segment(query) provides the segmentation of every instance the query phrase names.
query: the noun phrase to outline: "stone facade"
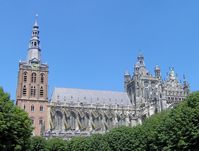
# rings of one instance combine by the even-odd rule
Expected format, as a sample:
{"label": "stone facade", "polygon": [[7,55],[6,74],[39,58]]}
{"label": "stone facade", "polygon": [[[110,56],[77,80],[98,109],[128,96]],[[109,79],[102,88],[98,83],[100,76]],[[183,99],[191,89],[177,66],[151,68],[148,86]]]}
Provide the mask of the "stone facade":
{"label": "stone facade", "polygon": [[57,136],[61,136],[65,138],[69,138],[73,136],[85,135],[86,136],[90,135],[94,133],[103,133],[115,127],[123,125],[129,126],[133,126],[141,122],[138,117],[135,116],[135,112],[134,108],[130,102],[128,97],[126,93],[121,92],[109,91],[86,90],[80,89],[58,88],[55,88],[49,105],[50,109],[50,131],[48,131],[47,135]]}
{"label": "stone facade", "polygon": [[[134,106],[137,113],[135,114],[138,115],[143,116],[144,118],[168,108],[171,108],[180,101],[182,101],[189,93],[189,85],[186,80],[185,77],[183,83],[179,82],[179,81],[174,71],[174,68],[171,68],[167,78],[166,80],[162,80],[160,68],[157,65],[154,70],[155,74],[155,76],[152,75],[146,68],[144,61],[144,57],[145,56],[141,55],[137,57],[137,62],[134,67],[134,73],[131,77],[131,75],[127,73],[125,73],[124,78],[124,82],[125,90],[127,93],[129,97],[130,101],[133,105]],[[138,110],[142,110],[144,112],[137,112]]]}
{"label": "stone facade", "polygon": [[36,20],[32,32],[32,36],[29,45],[27,61],[21,62],[19,63],[19,67],[16,104],[25,110],[29,115],[33,123],[35,135],[45,135],[45,137],[54,137],[52,136],[62,137],[65,139],[69,139],[74,136],[88,136],[95,133],[103,133],[111,129],[122,125],[131,126],[131,127],[142,123],[144,119],[156,113],[166,109],[174,107],[179,102],[183,100],[189,93],[189,85],[185,78],[182,84],[178,79],[172,67],[170,70],[167,79],[163,80],[161,76],[161,70],[157,65],[154,70],[154,77],[147,69],[144,62],[144,56],[140,54],[137,58],[137,61],[134,67],[134,72],[131,76],[127,71],[124,75],[124,92],[90,90],[79,89],[61,88],[54,88],[52,96],[48,103],[48,65],[41,62],[41,50],[39,46],[39,27]]}

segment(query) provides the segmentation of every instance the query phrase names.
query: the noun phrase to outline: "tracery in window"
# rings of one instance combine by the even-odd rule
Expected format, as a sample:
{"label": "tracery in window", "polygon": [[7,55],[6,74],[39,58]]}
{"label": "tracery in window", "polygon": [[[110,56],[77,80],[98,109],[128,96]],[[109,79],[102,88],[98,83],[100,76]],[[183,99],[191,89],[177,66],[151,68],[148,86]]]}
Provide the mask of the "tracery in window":
{"label": "tracery in window", "polygon": [[43,97],[44,91],[42,85],[40,88],[40,97]]}
{"label": "tracery in window", "polygon": [[31,105],[31,111],[34,112],[34,105]]}
{"label": "tracery in window", "polygon": [[44,121],[41,117],[39,120],[39,125],[43,125],[44,123]]}
{"label": "tracery in window", "polygon": [[27,91],[26,86],[25,84],[23,87],[22,93],[23,91],[23,96],[26,96]]}
{"label": "tracery in window", "polygon": [[40,81],[41,79],[41,81],[39,82],[44,83],[44,74],[42,72],[41,77]]}
{"label": "tracery in window", "polygon": [[76,114],[75,113],[71,111],[71,115],[69,120],[69,124],[71,128],[71,130],[75,130],[76,126]]}
{"label": "tracery in window", "polygon": [[26,82],[27,82],[27,72],[24,72],[23,77],[23,81]]}
{"label": "tracery in window", "polygon": [[35,86],[31,86],[31,97],[35,97],[36,93],[36,89]]}
{"label": "tracery in window", "polygon": [[32,83],[36,83],[36,73],[32,73],[31,81]]}
{"label": "tracery in window", "polygon": [[44,111],[44,108],[41,104],[40,109],[41,112]]}
{"label": "tracery in window", "polygon": [[62,115],[61,111],[56,111],[55,116],[55,129],[58,130],[62,130],[63,120],[63,113]]}

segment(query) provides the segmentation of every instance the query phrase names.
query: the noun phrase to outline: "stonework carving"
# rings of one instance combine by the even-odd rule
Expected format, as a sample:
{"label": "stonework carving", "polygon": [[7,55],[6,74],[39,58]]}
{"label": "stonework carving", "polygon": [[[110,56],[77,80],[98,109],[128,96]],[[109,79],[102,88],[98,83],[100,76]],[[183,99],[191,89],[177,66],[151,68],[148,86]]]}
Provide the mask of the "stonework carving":
{"label": "stonework carving", "polygon": [[[124,84],[125,92],[102,91],[90,90],[73,89],[63,88],[55,88],[49,106],[51,113],[55,113],[55,108],[59,106],[63,113],[63,117],[65,125],[65,129],[61,128],[55,129],[56,126],[51,126],[51,130],[47,132],[47,136],[58,136],[63,137],[67,139],[75,136],[84,135],[88,136],[94,133],[103,133],[115,127],[122,126],[122,125],[131,126],[131,127],[141,123],[147,118],[152,115],[168,108],[172,108],[179,102],[183,100],[189,93],[189,86],[186,80],[182,83],[180,83],[175,73],[173,68],[171,68],[166,80],[162,80],[160,67],[156,66],[155,69],[155,77],[146,69],[144,62],[144,57],[145,56],[141,55],[137,57],[137,62],[134,67],[134,72],[132,76],[126,72],[124,76]],[[51,118],[52,123],[56,119]],[[55,115],[50,117],[57,116]]]}

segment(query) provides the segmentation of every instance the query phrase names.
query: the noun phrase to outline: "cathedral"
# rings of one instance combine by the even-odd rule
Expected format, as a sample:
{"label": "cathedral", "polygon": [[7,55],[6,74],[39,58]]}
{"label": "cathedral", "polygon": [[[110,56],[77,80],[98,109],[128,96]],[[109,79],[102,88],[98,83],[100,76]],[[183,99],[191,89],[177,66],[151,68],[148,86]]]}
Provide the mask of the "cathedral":
{"label": "cathedral", "polygon": [[41,135],[45,137],[60,137],[65,139],[69,139],[74,136],[89,136],[96,133],[104,133],[113,128],[124,125],[132,127],[143,122],[144,120],[152,115],[168,108],[173,108],[176,104],[184,99],[189,93],[189,85],[185,78],[180,82],[177,77],[173,68],[171,68],[166,80],[162,80],[160,67],[155,66],[153,76],[146,68],[143,55],[139,55],[134,66],[134,72],[131,76],[127,71],[124,75],[124,92],[109,91],[61,88],[55,88],[50,99],[48,99],[48,65],[43,63],[41,59],[41,53],[39,35],[39,27],[36,19],[33,26],[31,38],[29,44],[27,60],[19,62],[18,78],[16,100],[16,105],[25,110],[28,114],[32,122],[34,128],[33,135]]}

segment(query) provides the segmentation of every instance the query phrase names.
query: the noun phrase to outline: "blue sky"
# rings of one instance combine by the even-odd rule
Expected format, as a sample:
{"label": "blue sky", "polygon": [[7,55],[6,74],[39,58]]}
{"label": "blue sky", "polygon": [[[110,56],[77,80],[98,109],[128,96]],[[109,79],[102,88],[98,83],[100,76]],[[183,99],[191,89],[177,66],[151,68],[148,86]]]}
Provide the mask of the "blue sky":
{"label": "blue sky", "polygon": [[0,48],[0,66],[1,70],[0,79],[0,84],[5,90],[11,94],[11,98],[15,100],[15,95],[17,82],[18,64],[19,60],[25,60],[27,56],[28,41],[29,41],[36,13],[39,13],[40,36],[43,62],[47,62],[49,66],[49,97],[54,87],[62,87],[92,89],[123,91],[123,73],[127,70],[133,74],[133,67],[140,49],[144,55],[146,66],[152,74],[154,67],[157,63],[161,68],[164,79],[170,67],[174,67],[181,80],[184,73],[190,83],[192,92],[198,90],[199,78],[198,79],[199,71],[199,8],[199,1],[195,0],[188,1],[182,0],[166,0],[164,1],[156,0],[61,0],[57,1],[53,0],[36,0],[32,1],[22,0],[18,1],[4,0],[0,0],[0,17],[1,21],[0,26],[1,33],[0,40],[1,47]]}

